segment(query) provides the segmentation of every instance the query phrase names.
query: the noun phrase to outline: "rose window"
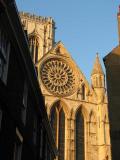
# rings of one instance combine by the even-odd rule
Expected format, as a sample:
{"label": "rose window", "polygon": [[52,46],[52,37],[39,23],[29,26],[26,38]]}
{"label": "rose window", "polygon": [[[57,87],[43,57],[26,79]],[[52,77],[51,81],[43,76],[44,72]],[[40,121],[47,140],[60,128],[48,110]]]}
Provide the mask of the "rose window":
{"label": "rose window", "polygon": [[68,95],[74,92],[75,88],[75,78],[73,69],[67,64],[64,60],[55,58],[52,58],[48,60],[42,65],[41,70],[41,78],[43,83],[48,90],[54,94],[61,96],[66,95]]}

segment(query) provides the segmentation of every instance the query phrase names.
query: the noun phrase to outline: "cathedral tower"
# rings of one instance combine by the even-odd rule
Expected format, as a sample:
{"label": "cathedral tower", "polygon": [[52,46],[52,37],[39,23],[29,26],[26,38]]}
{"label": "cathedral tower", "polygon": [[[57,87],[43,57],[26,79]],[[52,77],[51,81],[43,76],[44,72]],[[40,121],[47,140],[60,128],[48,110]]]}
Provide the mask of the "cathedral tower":
{"label": "cathedral tower", "polygon": [[30,46],[31,56],[33,60],[34,64],[38,64],[37,63],[43,56],[44,55],[52,48],[55,42],[55,24],[52,18],[50,17],[44,17],[33,15],[28,13],[20,12],[20,15],[23,26],[26,31],[27,29],[28,34],[29,44]]}

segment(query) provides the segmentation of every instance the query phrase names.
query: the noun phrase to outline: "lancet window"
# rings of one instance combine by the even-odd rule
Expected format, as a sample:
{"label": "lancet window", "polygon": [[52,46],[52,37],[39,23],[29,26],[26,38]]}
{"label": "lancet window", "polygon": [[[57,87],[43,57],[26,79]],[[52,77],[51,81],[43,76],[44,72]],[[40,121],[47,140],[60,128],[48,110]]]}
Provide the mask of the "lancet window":
{"label": "lancet window", "polygon": [[81,88],[82,92],[81,99],[84,100],[85,100],[85,85],[83,84]]}
{"label": "lancet window", "polygon": [[81,112],[81,110],[79,110],[76,115],[76,160],[84,160],[85,159],[84,154],[85,154],[84,147],[84,120],[83,116]]}
{"label": "lancet window", "polygon": [[37,63],[38,59],[38,52],[39,44],[39,40],[37,36],[35,35],[33,35],[29,37],[29,43],[30,47],[31,57],[34,63]]}
{"label": "lancet window", "polygon": [[51,125],[53,130],[53,134],[55,139],[56,145],[57,145],[59,154],[58,155],[58,160],[64,160],[65,158],[64,154],[65,156],[65,114],[63,109],[59,104],[59,103],[53,107],[51,114]]}

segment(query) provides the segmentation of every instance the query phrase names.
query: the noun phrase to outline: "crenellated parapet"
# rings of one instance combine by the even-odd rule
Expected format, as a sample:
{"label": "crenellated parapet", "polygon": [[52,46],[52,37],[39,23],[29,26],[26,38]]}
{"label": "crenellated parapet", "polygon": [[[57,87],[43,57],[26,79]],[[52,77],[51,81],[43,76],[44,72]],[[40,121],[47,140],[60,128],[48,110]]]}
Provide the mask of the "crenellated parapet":
{"label": "crenellated parapet", "polygon": [[30,21],[34,21],[40,23],[44,23],[42,24],[46,23],[50,23],[55,25],[55,23],[52,17],[48,17],[36,16],[36,15],[24,12],[19,12],[20,17],[26,19]]}
{"label": "crenellated parapet", "polygon": [[[31,54],[34,64],[37,64],[38,61],[52,48],[55,42],[55,24],[54,20],[50,17],[47,17],[37,16],[33,14],[22,12],[19,13],[24,30],[26,30],[28,34],[28,37],[30,46]],[[34,45],[35,40],[36,38],[34,37],[37,37],[37,43],[40,45]],[[31,37],[32,34],[32,39]]]}

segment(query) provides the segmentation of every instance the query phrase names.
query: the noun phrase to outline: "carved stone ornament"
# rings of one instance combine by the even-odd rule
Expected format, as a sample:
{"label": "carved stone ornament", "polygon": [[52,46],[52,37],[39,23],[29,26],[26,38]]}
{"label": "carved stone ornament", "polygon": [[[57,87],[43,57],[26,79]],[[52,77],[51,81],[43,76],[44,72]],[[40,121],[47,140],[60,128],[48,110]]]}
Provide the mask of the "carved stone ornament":
{"label": "carved stone ornament", "polygon": [[50,58],[43,63],[41,67],[41,79],[43,83],[49,92],[58,96],[68,96],[74,93],[76,89],[76,83],[75,72],[71,66],[64,60],[59,58]]}

